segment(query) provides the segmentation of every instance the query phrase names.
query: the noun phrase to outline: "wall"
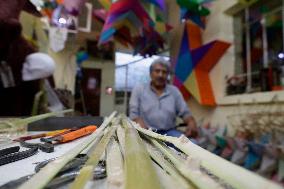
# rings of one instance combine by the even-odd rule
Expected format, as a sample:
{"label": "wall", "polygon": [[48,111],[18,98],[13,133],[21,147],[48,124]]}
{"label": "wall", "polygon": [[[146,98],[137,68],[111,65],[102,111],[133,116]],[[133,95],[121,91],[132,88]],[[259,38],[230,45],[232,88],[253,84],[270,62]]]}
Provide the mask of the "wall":
{"label": "wall", "polygon": [[80,43],[77,43],[76,37],[72,34],[73,35],[69,34],[69,38],[66,44],[65,49],[57,53],[53,52],[49,47],[48,43],[49,43],[46,33],[43,28],[43,25],[39,18],[25,12],[22,12],[20,16],[20,20],[22,24],[23,30],[23,35],[29,39],[32,37],[35,32],[37,38],[37,42],[39,47],[39,51],[47,53],[53,58],[56,64],[56,67],[54,75],[53,74],[56,88],[61,88],[70,90],[74,94],[75,76],[76,70],[75,55]]}
{"label": "wall", "polygon": [[34,33],[35,35],[36,33],[37,42],[38,47],[39,45],[39,51],[42,52],[47,52],[48,43],[48,39],[46,33],[44,32],[43,25],[40,19],[40,18],[34,16],[26,12],[22,11],[19,18],[20,22],[22,25],[22,33],[26,38],[31,39]]}
{"label": "wall", "polygon": [[[214,2],[210,8],[211,14],[207,17],[206,22],[206,27],[202,34],[203,43],[207,43],[216,39],[221,40],[232,43],[231,47],[227,51],[215,67],[211,70],[210,75],[211,82],[213,90],[217,104],[221,102],[225,95],[225,79],[224,79],[226,75],[232,75],[234,72],[234,47],[233,43],[234,39],[233,30],[233,21],[232,17],[225,15],[223,12],[235,3],[235,1],[220,0]],[[218,112],[224,108],[218,107],[209,107],[201,106],[193,99],[188,101],[189,106],[197,120],[202,119],[213,122],[214,125],[221,124],[225,122],[224,116]]]}
{"label": "wall", "polygon": [[210,8],[211,12],[210,16],[206,19],[206,28],[203,34],[203,43],[207,43],[216,39],[225,41],[231,43],[231,46],[226,52],[215,67],[211,70],[210,76],[212,83],[213,90],[215,95],[216,101],[218,104],[224,96],[225,86],[225,81],[224,79],[226,75],[232,76],[234,72],[234,65],[235,61],[234,56],[234,47],[233,22],[233,18],[224,14],[224,11],[234,4],[234,1],[220,0],[214,3]]}
{"label": "wall", "polygon": [[[222,40],[233,43],[233,21],[232,17],[226,16],[223,12],[237,1],[219,0],[214,2],[210,7],[211,12],[210,16],[206,19],[206,29],[202,32],[203,40],[203,44],[217,39]],[[221,59],[219,63],[211,70],[210,76],[212,83],[213,91],[215,95],[217,102],[221,102],[224,97],[225,85],[224,79],[226,75],[232,75],[234,72],[234,49],[233,44],[230,48]],[[177,44],[177,40],[180,40],[183,28],[179,20],[179,9],[177,5],[174,1],[168,1],[168,5],[171,10],[169,13],[169,19],[170,23],[176,27],[171,33],[170,43],[171,45],[171,58],[176,54],[175,50],[178,49]],[[217,109],[213,107],[208,107],[200,106],[196,100],[192,98],[187,102],[193,114],[197,120],[204,118],[208,119],[212,119],[212,116]]]}
{"label": "wall", "polygon": [[210,16],[207,19],[207,23],[205,31],[203,33],[203,43],[209,42],[215,39],[224,40],[233,44],[232,45],[216,66],[212,70],[210,74],[213,89],[218,106],[216,107],[209,107],[201,106],[193,99],[188,100],[188,104],[197,120],[203,119],[205,123],[210,122],[212,126],[219,127],[228,126],[228,130],[230,135],[234,134],[236,128],[247,127],[245,126],[252,127],[255,125],[242,122],[240,121],[245,119],[247,114],[259,112],[265,112],[269,114],[278,111],[283,111],[284,91],[259,93],[239,95],[227,96],[225,94],[225,75],[232,76],[235,71],[234,40],[233,21],[232,17],[225,15],[224,11],[233,6],[237,1],[220,0],[214,2],[210,8],[211,12]]}
{"label": "wall", "polygon": [[[36,33],[40,38],[39,43],[40,51],[46,52],[53,58],[56,63],[56,67],[54,75],[54,79],[56,88],[60,88],[69,89],[74,94],[75,83],[76,65],[76,53],[78,48],[85,45],[85,39],[96,39],[97,33],[92,32],[90,33],[84,33],[80,32],[76,34],[69,34],[64,50],[56,53],[48,48],[48,39],[42,27],[40,19],[33,16],[27,13],[23,12],[20,19],[23,26],[23,34],[27,37],[32,37],[35,28]],[[114,95],[105,95],[105,90],[106,86],[114,87],[114,62],[105,62],[94,60],[83,62],[83,66],[87,68],[95,68],[102,69],[102,86],[100,108],[101,106],[100,112],[101,116],[107,116],[114,111]]]}
{"label": "wall", "polygon": [[[80,45],[77,44],[84,44],[81,35],[79,34],[76,39],[70,39],[67,44],[65,49],[59,53],[55,53],[50,50],[49,53],[55,60],[57,62],[56,66],[56,70],[54,75],[56,86],[60,88],[67,88],[74,92],[75,81],[76,67],[75,58],[75,54]],[[114,70],[115,66],[113,62],[106,62],[106,61],[90,59],[82,64],[82,67],[87,68],[93,68],[102,70],[102,76],[100,106],[100,116],[107,116],[111,114],[114,110],[114,93],[111,95],[105,95],[105,88],[108,86],[114,88]]]}

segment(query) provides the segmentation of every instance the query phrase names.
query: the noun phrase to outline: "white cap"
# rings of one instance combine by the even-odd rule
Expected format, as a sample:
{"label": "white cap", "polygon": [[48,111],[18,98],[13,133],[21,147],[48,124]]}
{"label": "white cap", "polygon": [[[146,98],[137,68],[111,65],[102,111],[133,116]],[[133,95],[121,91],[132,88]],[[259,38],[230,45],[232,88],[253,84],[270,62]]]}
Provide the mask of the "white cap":
{"label": "white cap", "polygon": [[55,63],[53,59],[47,54],[43,53],[34,53],[27,56],[23,65],[22,74],[22,78],[24,81],[28,81],[45,78],[50,76],[54,73],[55,69]]}

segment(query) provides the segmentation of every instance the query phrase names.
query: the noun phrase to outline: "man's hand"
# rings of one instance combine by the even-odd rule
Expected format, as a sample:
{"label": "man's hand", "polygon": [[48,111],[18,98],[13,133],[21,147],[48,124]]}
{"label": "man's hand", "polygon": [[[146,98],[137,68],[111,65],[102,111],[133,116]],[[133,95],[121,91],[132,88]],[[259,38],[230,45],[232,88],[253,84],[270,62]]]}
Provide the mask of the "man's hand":
{"label": "man's hand", "polygon": [[145,124],[143,120],[144,119],[139,118],[135,118],[134,121],[140,125],[140,127],[145,128],[143,129],[148,129],[148,128]]}
{"label": "man's hand", "polygon": [[191,115],[190,117],[188,117],[185,121],[187,124],[187,126],[185,134],[188,137],[193,138],[197,138],[198,136],[198,130],[195,120]]}

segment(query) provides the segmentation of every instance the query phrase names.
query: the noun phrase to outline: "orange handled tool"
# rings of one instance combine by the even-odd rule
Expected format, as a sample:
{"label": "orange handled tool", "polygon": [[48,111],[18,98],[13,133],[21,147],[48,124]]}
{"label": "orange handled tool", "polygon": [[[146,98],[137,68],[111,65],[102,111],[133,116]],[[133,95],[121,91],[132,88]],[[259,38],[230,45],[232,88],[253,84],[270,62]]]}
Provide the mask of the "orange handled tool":
{"label": "orange handled tool", "polygon": [[87,126],[82,128],[65,134],[57,136],[55,139],[55,141],[57,141],[61,143],[63,143],[71,141],[76,139],[90,134],[96,130],[97,128],[97,126],[93,125],[89,125],[91,126]]}
{"label": "orange handled tool", "polygon": [[13,140],[16,141],[24,141],[40,138],[42,137],[53,136],[66,133],[68,131],[70,131],[70,129],[64,129],[62,130],[58,130],[45,133],[33,135],[26,136],[15,139]]}

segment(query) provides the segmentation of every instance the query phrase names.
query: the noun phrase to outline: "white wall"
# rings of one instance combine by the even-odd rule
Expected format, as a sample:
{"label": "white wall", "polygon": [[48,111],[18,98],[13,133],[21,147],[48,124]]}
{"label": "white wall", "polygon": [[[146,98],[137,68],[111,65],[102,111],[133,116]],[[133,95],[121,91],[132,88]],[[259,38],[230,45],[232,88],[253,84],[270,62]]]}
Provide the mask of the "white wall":
{"label": "white wall", "polygon": [[[54,79],[56,88],[69,89],[74,94],[75,85],[76,63],[76,52],[80,46],[85,46],[85,39],[96,39],[97,34],[96,32],[86,33],[79,32],[76,36],[73,34],[69,36],[64,50],[56,53],[48,48],[48,40],[42,28],[41,22],[38,18],[31,15],[23,12],[21,15],[21,22],[23,25],[23,31],[24,35],[31,38],[34,29],[36,30],[36,34],[40,36],[39,47],[40,45],[40,50],[46,52],[53,58],[56,63],[56,67],[54,75]],[[88,68],[93,68],[102,69],[101,97],[100,108],[100,116],[107,116],[111,114],[114,110],[114,93],[111,95],[105,95],[105,88],[108,86],[114,88],[114,71],[115,67],[114,62],[109,62],[98,60],[92,60],[92,59],[83,63],[83,67]]]}
{"label": "white wall", "polygon": [[220,60],[210,72],[210,77],[212,84],[212,86],[216,101],[218,103],[221,101],[225,94],[225,79],[224,79],[226,75],[232,76],[234,72],[234,67],[235,62],[234,57],[234,43],[233,22],[233,18],[224,14],[224,11],[234,4],[234,1],[222,0],[214,2],[210,8],[211,12],[210,16],[207,19],[205,32],[204,30],[203,35],[203,42],[206,43],[210,42],[214,40],[220,40],[225,41],[231,43],[231,46],[222,57]]}
{"label": "white wall", "polygon": [[203,39],[204,43],[217,39],[226,41],[232,43],[231,47],[229,49],[210,73],[210,76],[214,93],[218,107],[209,107],[201,106],[193,99],[189,100],[188,104],[197,120],[205,119],[205,123],[209,122],[214,126],[221,127],[227,125],[229,130],[229,134],[233,136],[236,127],[244,127],[247,125],[240,123],[241,118],[245,115],[259,111],[263,111],[270,112],[282,110],[284,107],[283,103],[284,101],[284,91],[280,91],[240,95],[226,96],[225,93],[225,75],[233,76],[235,69],[234,36],[233,27],[233,18],[224,14],[224,11],[236,3],[236,1],[218,0],[213,3],[210,9],[211,13],[207,20],[206,30],[203,33]]}
{"label": "white wall", "polygon": [[[233,43],[234,39],[233,30],[233,18],[224,14],[224,11],[234,4],[237,1],[229,0],[219,0],[214,2],[210,7],[211,14],[207,17],[206,22],[206,27],[202,34],[202,39],[204,44],[210,42],[214,40],[222,40],[231,43],[232,45],[227,51],[224,55],[211,71],[210,76],[212,86],[216,101],[218,103],[222,101],[225,95],[225,79],[224,79],[226,75],[232,75],[234,72],[234,62],[235,64],[234,55],[234,48]],[[188,104],[193,114],[198,121],[202,118],[206,120],[218,120],[219,111],[218,107],[211,107],[201,106],[195,99],[191,98],[188,102]]]}
{"label": "white wall", "polygon": [[76,67],[75,58],[77,50],[81,43],[77,43],[75,36],[69,36],[69,39],[66,44],[65,49],[57,53],[53,52],[49,47],[49,43],[48,38],[43,28],[43,25],[39,18],[25,12],[22,12],[20,16],[20,20],[22,24],[23,30],[23,35],[28,38],[32,38],[34,32],[36,33],[37,41],[39,47],[39,51],[47,53],[53,58],[56,64],[56,67],[54,75],[54,79],[56,88],[61,88],[70,90],[74,94],[75,79]]}

